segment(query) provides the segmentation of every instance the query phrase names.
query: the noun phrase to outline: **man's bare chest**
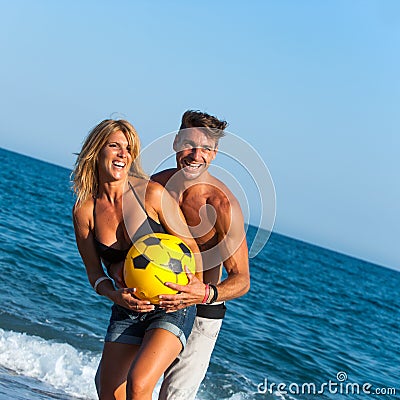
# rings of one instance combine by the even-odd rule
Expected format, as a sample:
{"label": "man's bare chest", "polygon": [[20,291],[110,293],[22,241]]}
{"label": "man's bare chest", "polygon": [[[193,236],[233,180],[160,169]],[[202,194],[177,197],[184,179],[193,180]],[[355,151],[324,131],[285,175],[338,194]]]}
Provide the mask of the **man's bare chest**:
{"label": "man's bare chest", "polygon": [[193,196],[186,198],[184,202],[180,205],[188,225],[193,236],[198,243],[203,243],[207,241],[215,235],[216,212],[211,205],[207,203],[205,199],[197,198]]}

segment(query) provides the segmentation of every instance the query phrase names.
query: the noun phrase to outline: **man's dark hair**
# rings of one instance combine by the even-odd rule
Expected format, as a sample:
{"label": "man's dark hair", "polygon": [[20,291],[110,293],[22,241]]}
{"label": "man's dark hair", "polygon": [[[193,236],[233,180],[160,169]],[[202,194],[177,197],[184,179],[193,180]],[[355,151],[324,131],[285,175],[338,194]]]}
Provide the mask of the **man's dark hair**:
{"label": "man's dark hair", "polygon": [[183,114],[181,123],[180,130],[191,128],[206,128],[206,135],[215,140],[218,145],[219,139],[225,135],[224,130],[228,124],[225,120],[220,120],[216,117],[200,111],[196,110],[188,110]]}

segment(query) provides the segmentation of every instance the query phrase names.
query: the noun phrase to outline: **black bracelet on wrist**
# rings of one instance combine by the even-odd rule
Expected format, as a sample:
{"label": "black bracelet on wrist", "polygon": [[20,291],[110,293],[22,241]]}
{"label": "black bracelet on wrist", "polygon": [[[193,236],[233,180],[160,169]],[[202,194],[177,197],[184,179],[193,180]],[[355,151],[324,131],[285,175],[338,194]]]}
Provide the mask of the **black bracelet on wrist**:
{"label": "black bracelet on wrist", "polygon": [[209,302],[206,303],[208,304],[212,304],[217,300],[218,296],[218,291],[216,286],[211,284],[209,284],[210,288],[212,288],[213,292],[213,295]]}

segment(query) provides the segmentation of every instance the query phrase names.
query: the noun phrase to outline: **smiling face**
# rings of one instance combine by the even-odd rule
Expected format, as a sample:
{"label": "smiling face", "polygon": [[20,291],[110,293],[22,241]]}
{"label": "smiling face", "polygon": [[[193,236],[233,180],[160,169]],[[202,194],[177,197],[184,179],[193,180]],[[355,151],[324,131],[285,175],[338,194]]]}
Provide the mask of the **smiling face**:
{"label": "smiling face", "polygon": [[215,158],[217,151],[217,145],[215,140],[207,135],[202,128],[189,128],[183,130],[175,137],[174,144],[174,150],[177,152],[176,156],[177,168],[182,172],[184,179],[192,180],[197,178],[207,170],[211,162]]}
{"label": "smiling face", "polygon": [[131,147],[127,138],[122,131],[118,130],[110,134],[105,145],[102,148],[99,154],[98,165],[99,177],[103,177],[107,180],[120,180],[126,177],[128,174],[129,169],[132,163]]}

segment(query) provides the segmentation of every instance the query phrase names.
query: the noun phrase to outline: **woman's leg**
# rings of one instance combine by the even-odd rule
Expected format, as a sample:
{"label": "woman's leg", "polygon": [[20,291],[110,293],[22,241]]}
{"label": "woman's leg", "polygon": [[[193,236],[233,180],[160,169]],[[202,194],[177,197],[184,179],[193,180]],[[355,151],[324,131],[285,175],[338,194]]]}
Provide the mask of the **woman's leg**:
{"label": "woman's leg", "polygon": [[127,400],[151,400],[154,387],[161,376],[167,368],[178,355],[182,349],[182,344],[178,337],[166,330],[161,328],[155,328],[146,332],[142,343],[134,361],[128,373],[126,390],[127,396]]}
{"label": "woman's leg", "polygon": [[126,400],[126,381],[128,372],[139,349],[139,345],[126,344],[111,342],[105,342],[102,357],[98,371],[99,373],[99,384],[97,388],[100,400]]}

